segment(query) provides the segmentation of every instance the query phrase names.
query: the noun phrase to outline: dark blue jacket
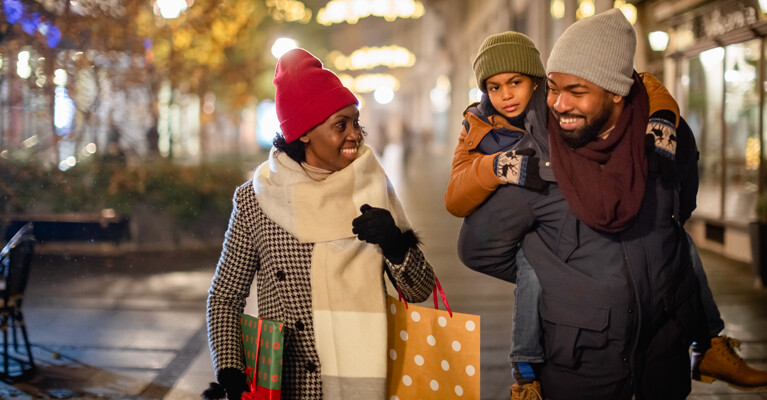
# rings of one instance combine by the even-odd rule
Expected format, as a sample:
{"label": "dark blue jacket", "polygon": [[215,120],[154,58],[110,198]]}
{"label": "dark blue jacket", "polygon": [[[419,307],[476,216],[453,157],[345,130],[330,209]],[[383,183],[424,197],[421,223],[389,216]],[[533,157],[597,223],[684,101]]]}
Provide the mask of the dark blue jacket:
{"label": "dark blue jacket", "polygon": [[705,344],[709,340],[698,293],[699,289],[691,269],[687,240],[682,226],[694,209],[698,186],[697,151],[692,133],[683,120],[677,131],[676,182],[669,184],[653,173],[649,175],[642,207],[633,225],[621,233],[611,234],[592,230],[573,215],[557,185],[552,183],[545,193],[534,192],[515,185],[503,185],[478,209],[464,220],[459,239],[459,257],[470,268],[514,283],[516,274],[516,251],[521,244],[543,288],[540,310],[547,362],[542,371],[542,385],[546,399],[563,399],[630,398],[635,393],[639,399],[682,399],[690,392],[688,347],[694,339]]}

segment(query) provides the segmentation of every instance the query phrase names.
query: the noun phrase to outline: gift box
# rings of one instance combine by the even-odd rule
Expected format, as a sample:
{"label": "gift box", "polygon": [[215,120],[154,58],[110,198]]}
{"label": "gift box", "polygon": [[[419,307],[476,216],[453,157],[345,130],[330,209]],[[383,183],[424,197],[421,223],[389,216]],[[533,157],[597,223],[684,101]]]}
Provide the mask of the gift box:
{"label": "gift box", "polygon": [[249,393],[244,393],[242,400],[279,400],[281,395],[282,369],[284,338],[283,332],[284,322],[259,318],[242,313],[241,320],[241,325],[243,346],[246,363],[246,371]]}

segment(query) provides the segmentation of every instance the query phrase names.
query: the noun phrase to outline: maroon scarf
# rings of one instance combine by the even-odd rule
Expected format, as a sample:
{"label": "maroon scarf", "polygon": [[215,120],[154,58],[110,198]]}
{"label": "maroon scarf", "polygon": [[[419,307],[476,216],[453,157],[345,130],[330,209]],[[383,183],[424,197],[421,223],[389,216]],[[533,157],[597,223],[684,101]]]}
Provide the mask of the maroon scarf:
{"label": "maroon scarf", "polygon": [[599,139],[577,149],[570,148],[561,139],[557,120],[553,115],[549,116],[548,128],[552,167],[559,186],[567,202],[575,216],[594,230],[615,233],[627,228],[633,221],[638,213],[644,198],[647,175],[647,164],[645,160],[645,135],[649,117],[649,97],[641,81],[635,73],[634,82],[629,94],[625,99],[625,106],[613,130],[605,140]]}

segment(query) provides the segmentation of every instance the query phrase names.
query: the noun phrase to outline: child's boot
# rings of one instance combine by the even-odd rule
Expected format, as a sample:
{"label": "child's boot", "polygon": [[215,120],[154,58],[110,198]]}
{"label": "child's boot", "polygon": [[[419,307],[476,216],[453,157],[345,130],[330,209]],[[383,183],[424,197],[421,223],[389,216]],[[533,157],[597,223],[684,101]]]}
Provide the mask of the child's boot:
{"label": "child's boot", "polygon": [[526,362],[512,362],[512,373],[516,381],[510,388],[511,400],[543,400],[540,382],[537,380],[536,373],[532,365]]}

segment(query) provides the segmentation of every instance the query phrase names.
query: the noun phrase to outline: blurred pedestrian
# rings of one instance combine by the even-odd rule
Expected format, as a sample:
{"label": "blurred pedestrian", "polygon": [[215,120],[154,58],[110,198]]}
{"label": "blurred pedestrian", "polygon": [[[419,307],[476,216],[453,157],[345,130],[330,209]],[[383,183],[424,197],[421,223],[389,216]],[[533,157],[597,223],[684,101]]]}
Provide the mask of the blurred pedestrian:
{"label": "blurred pedestrian", "polygon": [[[240,315],[247,302],[258,302],[259,317],[284,321],[286,329],[281,396],[287,399],[385,399],[387,354],[386,295],[383,274],[386,268],[408,301],[419,302],[428,298],[434,285],[434,272],[417,246],[418,241],[382,168],[369,147],[364,144],[356,98],[319,60],[303,49],[295,49],[282,56],[278,62],[274,79],[276,108],[282,131],[275,140],[267,162],[258,167],[254,177],[236,190],[233,210],[221,255],[209,293],[207,314],[209,343],[218,382],[225,389],[229,399],[239,399],[246,388],[240,330]],[[257,283],[256,293],[248,293],[254,278]]]}

